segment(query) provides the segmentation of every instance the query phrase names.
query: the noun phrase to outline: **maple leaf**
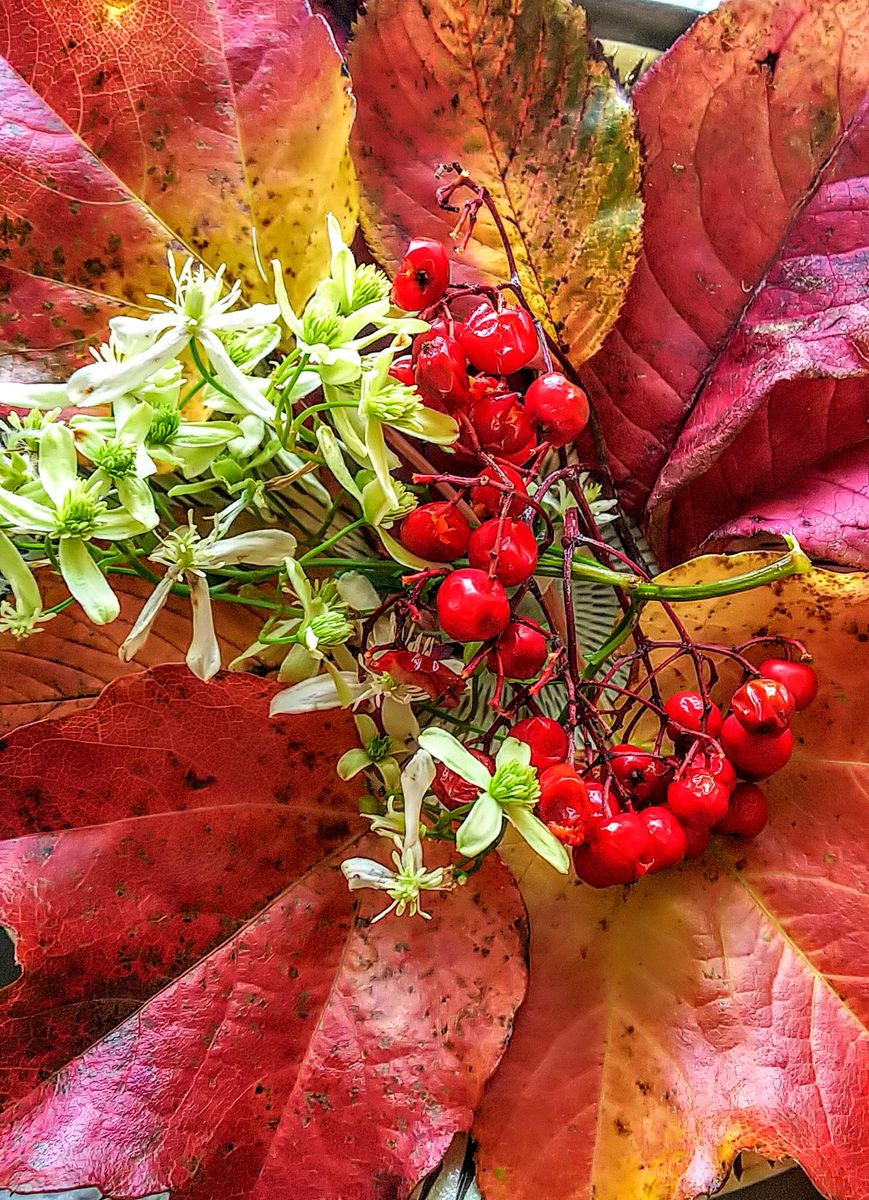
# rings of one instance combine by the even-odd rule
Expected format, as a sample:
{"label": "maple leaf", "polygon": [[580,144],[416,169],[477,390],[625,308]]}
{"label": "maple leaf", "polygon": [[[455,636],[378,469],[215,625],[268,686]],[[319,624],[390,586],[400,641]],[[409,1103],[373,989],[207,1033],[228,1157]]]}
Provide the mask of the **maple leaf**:
{"label": "maple leaf", "polygon": [[183,667],[164,666],[114,682],[88,711],[23,727],[3,742],[0,921],[13,931],[23,975],[0,996],[0,1080],[11,1103],[0,1121],[0,1182],[25,1191],[95,1186],[119,1198],[170,1190],[173,1198],[321,1200],[341,1196],[372,1200],[401,1196],[440,1160],[455,1130],[467,1128],[485,1081],[504,1049],[525,980],[522,902],[505,868],[493,861],[455,894],[426,896],[433,920],[368,922],[382,896],[364,902],[360,920],[338,864],[351,853],[383,855],[383,842],[361,832],[354,789],[335,776],[335,757],[355,740],[351,716],[342,712],[270,719],[267,708],[277,686],[248,675],[222,676],[204,685]]}
{"label": "maple leaf", "polygon": [[291,299],[301,304],[325,272],[329,257],[325,217],[332,210],[349,236],[355,225],[356,190],[346,145],[353,111],[346,70],[324,18],[312,14],[305,0],[286,0],[266,7],[246,0],[123,0],[115,5],[96,0],[48,6],[36,0],[2,0],[0,7],[0,106],[16,118],[0,127],[0,345],[4,375],[27,378],[80,363],[87,339],[102,337],[110,316],[155,308],[147,293],[163,294],[168,249],[190,253],[213,269],[225,262],[229,280],[240,279],[249,300],[265,298],[267,260],[279,257],[286,267]]}
{"label": "maple leaf", "polygon": [[[866,976],[869,887],[865,803],[869,778],[869,734],[855,691],[869,673],[869,581],[865,576],[818,572],[743,594],[678,607],[690,636],[730,645],[762,633],[804,636],[812,648],[821,685],[814,707],[795,719],[796,748],[790,764],[766,783],[771,823],[754,842],[716,837],[704,858],[625,889],[594,890],[575,880],[554,879],[514,845],[504,852],[522,885],[532,928],[530,987],[508,1053],[486,1095],[475,1129],[480,1144],[481,1184],[486,1200],[530,1200],[541,1195],[606,1200],[642,1194],[652,1200],[695,1196],[720,1184],[737,1150],[748,1147],[770,1158],[795,1156],[825,1195],[846,1200],[869,1190],[869,1111],[860,1101],[869,1086],[869,983]],[[703,557],[658,577],[665,582],[697,582],[752,568],[770,556]],[[668,637],[667,617],[653,604],[642,623],[649,636]],[[665,690],[689,683],[673,673]]]}
{"label": "maple leaf", "polygon": [[827,0],[737,0],[704,17],[650,69],[632,93],[645,153],[643,251],[618,322],[600,353],[583,371],[605,434],[610,461],[626,502],[638,514],[646,505],[663,560],[676,562],[708,539],[712,544],[764,530],[793,530],[816,556],[869,566],[869,489],[866,479],[869,317],[866,281],[869,262],[869,12],[863,0],[844,0],[832,10]]}
{"label": "maple leaf", "polygon": [[[362,226],[380,262],[395,268],[410,237],[429,236],[447,243],[457,216],[439,209],[435,201],[436,171],[441,164],[456,162],[489,191],[504,220],[520,280],[530,305],[580,361],[592,354],[617,315],[637,254],[640,234],[639,153],[630,106],[596,48],[589,44],[583,11],[563,0],[511,1],[499,6],[450,0],[372,0],[351,41],[349,59],[358,106],[352,146],[360,182]],[[511,276],[495,225],[483,210],[465,254],[453,262],[454,279],[499,283]]]}

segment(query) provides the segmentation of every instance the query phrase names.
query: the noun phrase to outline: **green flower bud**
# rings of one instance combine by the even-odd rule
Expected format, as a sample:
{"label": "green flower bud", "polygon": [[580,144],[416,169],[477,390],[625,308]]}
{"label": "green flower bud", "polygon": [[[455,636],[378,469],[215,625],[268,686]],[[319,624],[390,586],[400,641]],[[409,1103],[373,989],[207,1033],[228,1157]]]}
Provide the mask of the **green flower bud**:
{"label": "green flower bud", "polygon": [[94,451],[93,459],[94,465],[100,468],[107,474],[114,478],[122,478],[135,475],[136,448],[117,439],[108,439]]}
{"label": "green flower bud", "polygon": [[303,640],[308,641],[309,637],[318,645],[329,647],[341,645],[347,642],[352,634],[352,627],[343,611],[336,609],[329,609],[315,615],[305,622],[300,630]]}
{"label": "green flower bud", "polygon": [[365,414],[387,423],[409,420],[424,407],[417,392],[406,386],[395,382],[392,386],[386,385],[382,389],[367,396],[364,402]]}
{"label": "green flower bud", "polygon": [[302,319],[303,340],[310,345],[322,344],[331,347],[342,344],[343,336],[343,319],[330,304],[315,297],[306,306]]}
{"label": "green flower bud", "polygon": [[390,294],[390,281],[384,273],[371,264],[364,264],[356,268],[353,285],[350,311],[355,311],[368,305],[383,300]]}
{"label": "green flower bud", "polygon": [[87,539],[94,534],[99,516],[105,511],[107,506],[103,502],[87,491],[84,482],[79,479],[64,497],[56,513],[55,535],[62,537],[73,537]]}
{"label": "green flower bud", "polygon": [[161,405],[155,409],[146,440],[153,445],[165,445],[173,440],[178,431],[181,419],[179,411],[175,406]]}

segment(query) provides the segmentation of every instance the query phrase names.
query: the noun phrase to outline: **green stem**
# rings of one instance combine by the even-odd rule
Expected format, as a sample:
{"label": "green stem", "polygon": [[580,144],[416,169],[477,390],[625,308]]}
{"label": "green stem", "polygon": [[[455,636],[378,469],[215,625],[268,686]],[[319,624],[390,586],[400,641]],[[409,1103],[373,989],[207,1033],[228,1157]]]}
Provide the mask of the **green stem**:
{"label": "green stem", "polygon": [[695,601],[726,596],[743,592],[772,583],[790,576],[809,573],[812,569],[811,563],[794,539],[786,538],[790,546],[788,554],[760,568],[724,579],[690,585],[669,585],[642,581],[631,588],[632,595],[641,600],[657,600],[669,602]]}
{"label": "green stem", "polygon": [[236,397],[220,383],[220,382],[208,369],[203,362],[197,345],[195,339],[191,339],[189,345],[191,356],[204,381],[230,400],[236,401]]}
{"label": "green stem", "polygon": [[586,660],[586,665],[582,672],[581,679],[591,679],[603,663],[628,639],[636,625],[644,602],[634,598],[609,637],[594,653],[589,655]]}
{"label": "green stem", "polygon": [[366,518],[359,518],[345,526],[320,544],[308,552],[298,559],[299,564],[303,565],[307,563],[312,559],[317,557],[321,552],[339,541],[344,537],[357,529],[367,524]]}

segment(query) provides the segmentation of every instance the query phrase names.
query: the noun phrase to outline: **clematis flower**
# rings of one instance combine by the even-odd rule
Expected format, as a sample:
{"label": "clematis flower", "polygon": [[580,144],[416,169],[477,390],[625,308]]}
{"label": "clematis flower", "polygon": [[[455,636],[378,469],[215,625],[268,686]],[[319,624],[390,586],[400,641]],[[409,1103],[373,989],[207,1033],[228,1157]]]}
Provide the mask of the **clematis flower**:
{"label": "clematis flower", "polygon": [[356,265],[352,250],[343,240],[339,223],[333,214],[329,213],[327,217],[327,228],[331,254],[330,276],[319,284],[315,294],[325,300],[344,316],[376,306],[378,312],[386,313],[389,307],[382,302],[388,301],[391,285],[384,272],[370,264]]}
{"label": "clematis flower", "polygon": [[393,902],[372,920],[377,921],[394,911],[401,917],[407,910],[411,916],[418,915],[430,920],[430,914],[421,909],[421,892],[428,890],[450,890],[454,885],[448,871],[440,867],[430,871],[425,870],[420,835],[420,817],[423,799],[429,789],[435,773],[434,763],[427,753],[419,751],[410,761],[402,773],[401,784],[404,797],[404,836],[393,838],[396,848],[392,855],[393,870],[373,860],[359,857],[346,860],[340,865],[351,891],[368,888],[386,892]]}
{"label": "clematis flower", "polygon": [[362,745],[346,752],[338,761],[336,770],[340,778],[347,781],[366,769],[373,768],[379,773],[388,792],[395,793],[400,789],[400,771],[397,757],[409,753],[414,739],[402,736],[402,732],[391,727],[391,711],[384,718],[384,734],[380,732],[372,718],[364,713],[356,714],[355,721]]}
{"label": "clematis flower", "polygon": [[224,294],[224,266],[214,275],[207,274],[205,268],[189,257],[179,272],[170,254],[169,269],[175,289],[175,298],[151,296],[169,310],[143,319],[123,316],[112,318],[110,328],[119,345],[134,342],[137,349],[121,361],[100,360],[76,371],[68,382],[68,395],[77,406],[108,404],[137,391],[158,371],[172,362],[189,344],[196,355],[201,353],[221,386],[250,412],[268,421],[274,414],[255,382],[234,363],[223,341],[226,335],[259,330],[274,323],[279,313],[278,305],[258,304],[231,312],[241,297],[241,285],[237,282]]}
{"label": "clematis flower", "polygon": [[51,619],[56,614],[44,612],[39,588],[28,565],[14,544],[4,532],[0,531],[0,579],[6,580],[13,597],[13,604],[6,599],[0,600],[0,632],[7,632],[19,640],[30,636],[36,629],[37,625]]}
{"label": "clematis flower", "polygon": [[218,529],[204,538],[193,525],[191,513],[189,525],[172,531],[149,557],[151,561],[166,564],[167,571],[144,606],[119,651],[122,661],[130,661],[145,644],[156,619],[166,602],[174,584],[184,581],[189,585],[192,611],[192,638],[185,660],[195,675],[204,680],[212,678],[221,667],[220,652],[214,627],[210,593],[205,572],[241,562],[261,566],[278,565],[296,550],[296,539],[288,532],[277,530],[256,530],[229,537],[220,536]]}
{"label": "clematis flower", "polygon": [[419,744],[449,769],[479,789],[479,794],[456,834],[456,848],[466,857],[474,857],[490,847],[500,835],[505,818],[534,851],[561,873],[568,873],[569,861],[566,850],[532,810],[539,797],[540,789],[536,770],[530,765],[531,747],[509,736],[502,743],[496,755],[494,771],[490,773],[486,766],[473,756],[455,737],[441,729],[429,728],[420,733]]}
{"label": "clematis flower", "polygon": [[110,489],[109,480],[95,476],[85,480],[79,477],[73,434],[67,426],[48,424],[40,432],[38,456],[38,484],[27,484],[28,494],[15,493],[0,487],[0,521],[19,530],[59,539],[58,560],[61,572],[69,590],[95,624],[105,624],[115,620],[120,610],[119,603],[104,575],[87,548],[91,540],[120,541],[144,533],[158,522],[156,512],[147,520],[138,519],[122,507],[109,508],[106,497]]}

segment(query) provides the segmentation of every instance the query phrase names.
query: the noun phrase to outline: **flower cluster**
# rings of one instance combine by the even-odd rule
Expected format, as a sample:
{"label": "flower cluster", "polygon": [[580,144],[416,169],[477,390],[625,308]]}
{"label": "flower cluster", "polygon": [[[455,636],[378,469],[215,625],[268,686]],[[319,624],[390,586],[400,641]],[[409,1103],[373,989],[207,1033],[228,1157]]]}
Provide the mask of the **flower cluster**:
{"label": "flower cluster", "polygon": [[[299,314],[290,304],[280,263],[273,263],[273,303],[246,304],[240,287],[192,260],[169,263],[169,289],[147,318],[114,317],[106,343],[63,384],[1,385],[4,420],[0,456],[0,631],[23,639],[75,601],[94,624],[112,623],[119,615],[118,581],[133,574],[152,586],[119,651],[125,661],[139,654],[170,595],[188,597],[192,614],[188,667],[205,680],[222,667],[213,607],[242,604],[263,615],[258,638],[228,666],[269,673],[286,686],[271,703],[274,716],[342,706],[355,713],[359,743],[335,763],[339,777],[360,782],[361,812],[392,846],[391,864],[355,857],[342,864],[350,888],[383,891],[391,900],[385,912],[421,914],[421,892],[461,886],[510,831],[559,873],[571,870],[593,886],[628,883],[701,851],[713,831],[753,837],[766,821],[765,802],[754,784],[788,759],[791,715],[811,700],[813,677],[801,644],[783,642],[786,656],[755,665],[749,648],[692,644],[674,610],[679,602],[763,584],[809,568],[797,545],[753,575],[675,591],[655,582],[635,552],[602,468],[584,447],[590,402],[562,354],[529,310],[516,277],[497,287],[450,283],[450,260],[442,245],[425,238],[412,241],[392,283],[375,265],[357,263],[330,216],[331,270]],[[580,645],[573,618],[577,588],[610,588],[622,614],[601,645]],[[644,604],[672,612],[673,640],[657,646],[636,632]],[[742,674],[725,721],[711,695],[722,658]],[[697,688],[664,698],[660,672],[680,657],[691,663]],[[459,224],[467,231],[489,195],[462,176],[440,194],[445,207],[463,186],[473,193]],[[449,864],[427,868],[423,848],[438,841]],[[66,594],[44,602],[45,583],[61,578]],[[605,539],[604,527],[619,531],[621,549]]]}

